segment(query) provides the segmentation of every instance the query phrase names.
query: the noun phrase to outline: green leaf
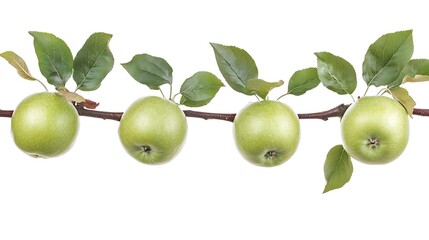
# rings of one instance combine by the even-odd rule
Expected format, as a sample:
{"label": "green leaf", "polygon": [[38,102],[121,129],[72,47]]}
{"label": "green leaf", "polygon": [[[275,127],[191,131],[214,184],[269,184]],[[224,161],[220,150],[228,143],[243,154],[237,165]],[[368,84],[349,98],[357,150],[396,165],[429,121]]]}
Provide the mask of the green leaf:
{"label": "green leaf", "polygon": [[27,66],[24,60],[14,52],[10,51],[7,51],[0,54],[0,57],[2,57],[10,63],[17,71],[19,75],[23,78],[27,80],[36,80],[36,78],[31,75]]}
{"label": "green leaf", "polygon": [[161,85],[166,84],[172,85],[172,67],[163,59],[159,57],[152,56],[148,54],[139,54],[134,56],[130,62],[122,64],[122,65],[135,80],[147,86],[151,89],[158,90]]}
{"label": "green leaf", "polygon": [[411,97],[406,89],[401,87],[394,87],[396,88],[392,88],[388,91],[393,97],[395,99],[402,104],[402,105],[406,110],[409,116],[412,117],[412,116],[416,103],[412,97]]}
{"label": "green leaf", "polygon": [[276,82],[267,82],[261,79],[249,79],[246,87],[248,91],[253,92],[263,99],[265,100],[266,99],[269,92],[274,88],[282,86],[284,83],[284,81],[280,80]]}
{"label": "green leaf", "polygon": [[[187,103],[194,105],[197,101],[200,104],[206,103],[204,105],[210,102],[215,96],[221,87],[225,86],[224,85],[219,78],[218,78],[213,74],[209,72],[197,72],[192,76],[184,81],[180,89],[180,93],[182,96],[181,104],[183,102],[184,105],[188,106]],[[191,101],[185,101],[189,99]]]}
{"label": "green leaf", "polygon": [[314,54],[317,56],[317,68],[318,76],[323,85],[329,89],[341,95],[346,94],[352,94],[356,88],[357,84],[356,73],[352,65],[341,57],[332,54],[327,52],[319,52]]}
{"label": "green leaf", "polygon": [[74,59],[74,70],[73,77],[78,89],[85,91],[90,91],[98,89],[100,87],[101,83],[107,75],[112,70],[114,63],[114,58],[112,53],[109,48],[109,43],[112,37],[112,34],[102,33],[93,33],[87,40]]}
{"label": "green leaf", "polygon": [[38,60],[39,67],[42,74],[47,80],[50,84],[55,86],[56,88],[60,87],[64,87],[66,83],[71,76],[73,68],[73,57],[71,52],[69,48],[65,42],[59,38],[54,35],[49,33],[31,31],[29,32],[34,38],[34,46],[35,50]]}
{"label": "green leaf", "polygon": [[211,99],[204,100],[200,101],[194,101],[189,99],[184,96],[182,96],[180,100],[180,104],[183,105],[190,107],[199,107],[207,105],[211,100]]}
{"label": "green leaf", "polygon": [[297,96],[302,95],[308,91],[316,87],[320,84],[320,80],[318,76],[317,69],[318,68],[306,68],[308,69],[299,70],[294,73],[290,79],[288,85],[288,94],[291,94]]}
{"label": "green leaf", "polygon": [[324,165],[324,172],[325,178],[327,182],[324,189],[323,193],[336,189],[343,187],[351,178],[353,171],[353,167],[352,163],[351,158],[345,150],[342,145],[337,145],[330,149],[327,155]]}
{"label": "green leaf", "polygon": [[407,30],[384,35],[371,44],[365,56],[363,64],[363,78],[368,86],[388,86],[395,82],[401,73],[401,72],[410,60],[414,51],[413,43],[412,30]]}
{"label": "green leaf", "polygon": [[429,59],[413,59],[406,65],[396,82],[400,84],[392,85],[394,86],[398,86],[401,84],[408,82],[418,82],[429,81]]}
{"label": "green leaf", "polygon": [[214,51],[217,63],[219,69],[226,81],[234,90],[242,93],[248,95],[254,94],[246,88],[248,80],[258,78],[258,70],[254,60],[245,50],[238,48],[234,46],[226,46],[219,44],[214,43],[210,43]]}

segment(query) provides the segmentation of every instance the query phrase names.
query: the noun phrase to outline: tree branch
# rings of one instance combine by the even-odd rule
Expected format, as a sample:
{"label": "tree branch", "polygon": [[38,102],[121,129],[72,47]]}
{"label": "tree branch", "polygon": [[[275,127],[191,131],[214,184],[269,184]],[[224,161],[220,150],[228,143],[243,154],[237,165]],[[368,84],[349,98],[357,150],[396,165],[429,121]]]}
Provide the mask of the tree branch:
{"label": "tree branch", "polygon": [[421,109],[415,108],[413,112],[413,115],[425,116],[429,116],[429,109]]}
{"label": "tree branch", "polygon": [[[318,119],[326,121],[330,118],[338,117],[342,117],[343,115],[350,105],[351,104],[341,104],[329,110],[319,112],[298,114],[299,119]],[[92,117],[107,120],[111,120],[120,121],[122,116],[123,112],[111,112],[92,110],[84,108],[80,106],[75,106],[80,116]],[[195,118],[199,118],[207,120],[210,119],[222,120],[226,121],[233,122],[236,115],[235,113],[216,113],[204,112],[189,110],[184,110],[185,116]],[[429,109],[423,109],[415,108],[413,112],[414,115],[423,116],[429,116]],[[13,110],[0,110],[0,117],[12,118]]]}
{"label": "tree branch", "polygon": [[120,120],[122,116],[123,112],[107,112],[103,111],[91,110],[84,108],[80,106],[75,106],[80,116],[84,116],[89,117],[98,118],[106,120],[111,120],[120,121]]}
{"label": "tree branch", "polygon": [[212,119],[228,121],[233,122],[236,115],[235,113],[226,114],[222,113],[216,113],[202,112],[190,110],[184,110],[185,116],[190,117],[197,118],[201,118],[207,120]]}
{"label": "tree branch", "polygon": [[298,114],[299,119],[320,119],[326,121],[330,118],[337,117],[342,117],[350,105],[349,103],[348,105],[342,104],[338,105],[338,106],[326,111],[321,112],[311,113]]}
{"label": "tree branch", "polygon": [[0,108],[0,117],[6,117],[10,118],[12,116],[13,112],[14,111],[8,110],[1,110]]}

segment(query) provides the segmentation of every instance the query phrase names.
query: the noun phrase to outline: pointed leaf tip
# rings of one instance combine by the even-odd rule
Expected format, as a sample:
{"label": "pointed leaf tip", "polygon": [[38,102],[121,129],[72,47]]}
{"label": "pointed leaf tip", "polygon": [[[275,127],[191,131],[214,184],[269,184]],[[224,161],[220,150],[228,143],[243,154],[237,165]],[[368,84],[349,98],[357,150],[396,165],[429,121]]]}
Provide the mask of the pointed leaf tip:
{"label": "pointed leaf tip", "polygon": [[172,74],[173,70],[171,66],[163,58],[157,57],[147,54],[138,54],[133,57],[132,60],[127,63],[123,63],[121,64],[134,79],[140,83],[145,85],[154,90],[159,90],[159,87],[164,84],[168,84],[171,85],[173,79]]}
{"label": "pointed leaf tip", "polygon": [[66,83],[72,75],[73,67],[73,57],[71,52],[69,48],[65,42],[61,39],[50,33],[31,31],[29,32],[34,38],[34,46],[35,50],[38,60],[41,73],[46,78],[49,83],[57,88],[64,87]]}
{"label": "pointed leaf tip", "polygon": [[246,88],[248,80],[258,78],[258,69],[255,62],[248,52],[240,48],[233,46],[227,46],[215,43],[210,43],[214,51],[218,67],[222,75],[230,87],[236,91],[248,95],[252,95],[252,93]]}
{"label": "pointed leaf tip", "polygon": [[113,35],[110,34],[98,32],[91,35],[86,41],[75,57],[73,66],[74,70],[73,74],[73,78],[77,85],[77,89],[85,91],[92,91],[97,89],[100,87],[101,83],[112,69],[114,64],[114,58],[112,53],[109,48],[109,43]]}
{"label": "pointed leaf tip", "polygon": [[357,86],[356,73],[354,68],[349,62],[342,58],[338,56],[332,54],[328,52],[318,52],[314,54],[317,56],[317,70],[318,76],[323,85],[330,90],[335,92],[341,95],[348,94],[352,94]]}
{"label": "pointed leaf tip", "polygon": [[291,94],[297,96],[302,95],[308,91],[315,88],[316,87],[320,84],[320,80],[318,76],[317,69],[318,68],[306,68],[308,69],[299,70],[294,73],[291,77],[288,84],[288,94]]}
{"label": "pointed leaf tip", "polygon": [[283,79],[276,82],[268,82],[261,79],[250,79],[247,83],[246,88],[249,92],[253,92],[263,99],[267,99],[267,96],[270,91],[275,88],[282,86],[284,83]]}
{"label": "pointed leaf tip", "polygon": [[211,73],[202,71],[196,73],[192,76],[184,81],[180,89],[180,93],[182,96],[180,103],[186,106],[193,107],[198,107],[203,106],[209,103],[215,96],[221,87],[225,86],[224,85],[221,80]]}
{"label": "pointed leaf tip", "polygon": [[13,66],[17,71],[19,75],[23,78],[27,80],[36,80],[36,78],[31,75],[26,63],[25,62],[21,57],[14,52],[12,51],[7,51],[0,54],[0,57],[2,57],[9,62],[9,64]]}
{"label": "pointed leaf tip", "polygon": [[412,56],[414,48],[412,34],[412,30],[406,30],[383,35],[370,45],[365,56],[362,69],[363,73],[363,77],[368,86],[372,85],[377,87],[382,86],[397,85],[401,83],[396,81],[404,68],[410,60]]}
{"label": "pointed leaf tip", "polygon": [[402,87],[395,87],[388,90],[388,91],[393,97],[396,100],[404,107],[408,115],[412,118],[415,105],[416,105],[416,103],[412,97],[411,97],[406,89]]}
{"label": "pointed leaf tip", "polygon": [[324,166],[324,172],[325,178],[327,182],[324,189],[323,193],[329,192],[329,191],[343,187],[351,178],[353,171],[353,167],[352,163],[351,158],[345,150],[342,145],[337,145],[330,149],[327,155]]}

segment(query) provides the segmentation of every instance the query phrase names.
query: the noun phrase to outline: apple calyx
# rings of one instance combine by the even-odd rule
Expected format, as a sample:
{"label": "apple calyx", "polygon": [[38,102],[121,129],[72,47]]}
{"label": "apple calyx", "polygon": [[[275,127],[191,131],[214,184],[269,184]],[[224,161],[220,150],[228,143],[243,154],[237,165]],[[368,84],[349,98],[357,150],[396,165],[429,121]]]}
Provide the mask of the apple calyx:
{"label": "apple calyx", "polygon": [[277,158],[276,157],[278,154],[279,153],[273,150],[270,150],[266,152],[264,156],[267,160],[272,160],[273,158]]}
{"label": "apple calyx", "polygon": [[367,146],[371,149],[377,149],[379,146],[379,142],[377,138],[373,137],[369,138],[368,141]]}
{"label": "apple calyx", "polygon": [[139,147],[139,151],[140,150],[142,154],[146,155],[151,154],[149,153],[153,150],[152,149],[150,146],[146,145],[140,145]]}

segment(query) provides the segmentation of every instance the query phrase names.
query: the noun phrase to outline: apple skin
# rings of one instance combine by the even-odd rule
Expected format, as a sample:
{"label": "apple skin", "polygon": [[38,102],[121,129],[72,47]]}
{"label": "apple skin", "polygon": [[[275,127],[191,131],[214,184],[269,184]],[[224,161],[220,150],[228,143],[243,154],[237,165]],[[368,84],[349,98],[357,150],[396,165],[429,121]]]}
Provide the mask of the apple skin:
{"label": "apple skin", "polygon": [[137,99],[124,113],[121,119],[118,132],[122,144],[126,150],[132,157],[141,162],[147,164],[160,164],[168,162],[176,156],[180,151],[185,141],[187,133],[187,120],[182,110],[172,101],[163,98],[152,96]]}
{"label": "apple skin", "polygon": [[71,103],[57,93],[44,92],[31,95],[20,102],[12,115],[11,122],[11,130],[14,141],[18,148],[31,156],[47,158],[59,156],[69,150],[73,144],[79,128],[79,116],[77,111]]}
{"label": "apple skin", "polygon": [[278,101],[266,100],[250,104],[241,110],[235,117],[233,125],[233,133],[235,142],[238,149],[243,158],[256,165],[267,167],[277,166],[289,160],[296,151],[300,140],[300,127],[299,120],[297,116],[290,107],[283,103]]}
{"label": "apple skin", "polygon": [[398,158],[403,152],[407,145],[409,137],[409,123],[408,116],[404,107],[397,101],[388,97],[382,96],[368,96],[360,99],[349,107],[342,118],[341,123],[341,131],[344,148],[349,155],[355,159],[364,163],[371,164],[386,164]]}

